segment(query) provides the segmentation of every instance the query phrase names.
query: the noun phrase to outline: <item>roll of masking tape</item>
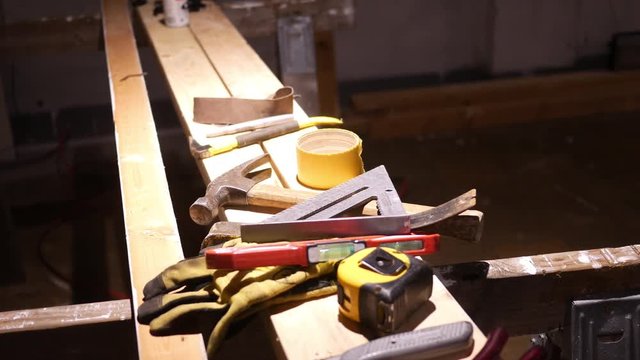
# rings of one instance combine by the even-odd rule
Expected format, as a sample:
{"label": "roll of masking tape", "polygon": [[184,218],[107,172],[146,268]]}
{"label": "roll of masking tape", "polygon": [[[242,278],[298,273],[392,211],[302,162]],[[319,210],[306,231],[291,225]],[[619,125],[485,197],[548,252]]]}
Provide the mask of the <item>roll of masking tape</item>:
{"label": "roll of masking tape", "polygon": [[303,185],[317,189],[328,189],[363,173],[363,163],[361,158],[362,146],[362,141],[355,133],[343,129],[329,128],[314,131],[301,136],[298,140],[296,149],[297,153],[298,179]]}

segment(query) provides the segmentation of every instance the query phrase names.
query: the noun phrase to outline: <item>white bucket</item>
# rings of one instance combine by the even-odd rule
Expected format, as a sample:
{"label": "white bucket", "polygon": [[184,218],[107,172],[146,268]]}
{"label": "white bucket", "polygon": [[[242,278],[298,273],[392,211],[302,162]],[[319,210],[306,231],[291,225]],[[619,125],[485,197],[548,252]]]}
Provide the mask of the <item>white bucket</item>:
{"label": "white bucket", "polygon": [[181,27],[189,25],[189,12],[188,7],[187,0],[163,0],[163,10],[165,15],[164,20],[166,26],[173,27]]}

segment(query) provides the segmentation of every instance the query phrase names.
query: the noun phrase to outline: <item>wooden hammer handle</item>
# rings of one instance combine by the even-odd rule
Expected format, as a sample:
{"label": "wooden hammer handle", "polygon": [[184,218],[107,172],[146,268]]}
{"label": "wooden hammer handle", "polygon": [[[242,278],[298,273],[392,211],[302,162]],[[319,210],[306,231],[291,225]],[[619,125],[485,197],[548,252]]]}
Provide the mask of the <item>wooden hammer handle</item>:
{"label": "wooden hammer handle", "polygon": [[[248,205],[285,209],[309,199],[318,194],[320,191],[290,189],[262,183],[257,183],[247,194]],[[433,226],[433,230],[438,232],[442,235],[455,237],[462,240],[475,242],[479,240],[482,228],[483,213],[475,210],[467,210],[455,217],[444,221]],[[432,208],[431,206],[403,203],[405,210],[411,214],[421,212]],[[377,215],[378,211],[375,202],[371,202],[364,207],[363,212],[364,215]]]}
{"label": "wooden hammer handle", "polygon": [[319,191],[290,189],[264,183],[258,183],[251,188],[247,195],[248,204],[258,206],[274,208],[285,209],[309,199],[320,193]]}

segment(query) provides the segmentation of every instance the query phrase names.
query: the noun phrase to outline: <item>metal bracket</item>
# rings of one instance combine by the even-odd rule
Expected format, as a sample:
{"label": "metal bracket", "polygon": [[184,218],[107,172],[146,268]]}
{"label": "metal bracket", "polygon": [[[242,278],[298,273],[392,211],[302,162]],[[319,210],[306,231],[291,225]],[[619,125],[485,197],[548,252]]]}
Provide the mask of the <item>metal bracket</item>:
{"label": "metal bracket", "polygon": [[285,85],[292,86],[301,97],[298,100],[305,111],[310,115],[318,115],[319,110],[318,93],[318,89],[316,73],[314,26],[311,16],[290,16],[278,18],[277,24],[279,52],[281,75],[282,80]]}
{"label": "metal bracket", "polygon": [[571,303],[570,312],[570,332],[569,337],[571,354],[569,359],[576,360],[631,360],[640,359],[640,295],[631,295],[633,296],[592,300],[576,300]]}

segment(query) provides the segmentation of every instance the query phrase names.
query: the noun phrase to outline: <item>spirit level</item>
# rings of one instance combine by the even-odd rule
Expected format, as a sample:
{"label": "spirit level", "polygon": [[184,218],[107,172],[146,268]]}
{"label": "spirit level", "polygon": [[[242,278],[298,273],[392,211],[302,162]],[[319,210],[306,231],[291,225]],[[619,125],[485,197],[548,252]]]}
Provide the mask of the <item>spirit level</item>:
{"label": "spirit level", "polygon": [[205,252],[207,267],[218,269],[249,269],[261,266],[273,266],[296,265],[305,266],[316,263],[343,259],[360,250],[365,248],[381,246],[398,250],[410,255],[426,255],[437,251],[439,239],[439,234],[419,235],[404,235],[380,236],[379,235],[302,241],[283,243],[263,244],[254,246],[242,247],[217,248],[207,249]]}

